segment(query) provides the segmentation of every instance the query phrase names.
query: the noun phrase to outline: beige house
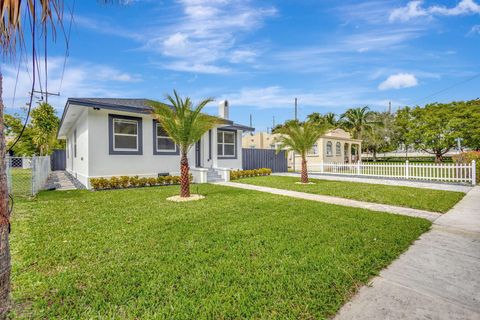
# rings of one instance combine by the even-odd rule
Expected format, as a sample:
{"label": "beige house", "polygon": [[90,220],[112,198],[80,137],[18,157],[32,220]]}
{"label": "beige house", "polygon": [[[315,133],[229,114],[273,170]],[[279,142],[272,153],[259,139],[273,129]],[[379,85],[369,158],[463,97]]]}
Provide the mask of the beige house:
{"label": "beige house", "polygon": [[[350,134],[342,129],[334,129],[329,131],[319,139],[314,147],[307,156],[307,160],[309,164],[326,163],[352,163],[357,162],[360,158],[361,140],[351,138]],[[275,149],[276,147],[275,138],[276,134],[271,134],[263,132],[252,134],[245,134],[242,139],[242,147],[245,148],[270,149]],[[288,157],[288,163],[289,167],[294,167],[294,161],[293,152],[289,152]],[[295,155],[295,168],[301,164],[300,155]]]}

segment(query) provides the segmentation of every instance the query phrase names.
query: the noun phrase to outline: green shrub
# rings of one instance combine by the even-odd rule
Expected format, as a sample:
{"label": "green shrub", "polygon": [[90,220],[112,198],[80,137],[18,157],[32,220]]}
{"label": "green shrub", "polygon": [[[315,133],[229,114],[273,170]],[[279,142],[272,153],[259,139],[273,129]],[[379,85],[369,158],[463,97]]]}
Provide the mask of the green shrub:
{"label": "green shrub", "polygon": [[121,188],[120,187],[120,180],[119,178],[114,176],[115,177],[111,177],[108,182],[108,188],[113,189]]}
{"label": "green shrub", "polygon": [[100,184],[100,179],[98,178],[92,178],[90,179],[90,183],[91,187],[95,190],[97,190],[101,189]]}
{"label": "green shrub", "polygon": [[247,170],[234,170],[230,171],[230,180],[237,180],[246,177],[250,177],[261,176],[270,175],[272,172],[272,170],[268,168],[259,168],[261,169]]}
{"label": "green shrub", "polygon": [[158,185],[164,185],[165,181],[165,177],[163,176],[159,176],[158,175],[157,180]]}
{"label": "green shrub", "polygon": [[469,152],[465,152],[455,155],[453,155],[452,158],[456,163],[459,163],[470,164],[474,159],[476,163],[476,182],[480,184],[480,151],[467,151]]}
{"label": "green shrub", "polygon": [[130,178],[127,176],[121,176],[119,179],[119,186],[122,188],[126,188],[128,187],[130,182]]}
{"label": "green shrub", "polygon": [[180,176],[172,176],[172,184],[179,184],[180,182]]}
{"label": "green shrub", "polygon": [[172,176],[168,175],[170,176],[165,176],[164,179],[164,181],[166,185],[170,185],[172,182]]}
{"label": "green shrub", "polygon": [[155,186],[157,183],[157,178],[152,177],[148,177],[150,178],[147,178],[147,182],[149,186]]}
{"label": "green shrub", "polygon": [[135,187],[139,185],[139,177],[137,176],[133,176],[132,178],[131,176],[129,182],[131,186]]}
{"label": "green shrub", "polygon": [[148,182],[148,178],[144,177],[140,178],[139,179],[138,185],[141,187],[143,187],[147,186]]}

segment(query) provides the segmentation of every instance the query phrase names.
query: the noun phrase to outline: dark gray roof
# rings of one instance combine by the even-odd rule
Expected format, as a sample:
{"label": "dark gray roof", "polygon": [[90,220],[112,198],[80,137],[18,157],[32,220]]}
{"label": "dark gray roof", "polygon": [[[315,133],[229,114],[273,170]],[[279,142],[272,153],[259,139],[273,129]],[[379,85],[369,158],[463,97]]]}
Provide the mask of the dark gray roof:
{"label": "dark gray roof", "polygon": [[151,107],[148,105],[149,99],[139,99],[117,98],[69,98],[66,104],[70,103],[88,106],[93,107],[101,107],[118,110],[136,112],[146,113],[151,110]]}

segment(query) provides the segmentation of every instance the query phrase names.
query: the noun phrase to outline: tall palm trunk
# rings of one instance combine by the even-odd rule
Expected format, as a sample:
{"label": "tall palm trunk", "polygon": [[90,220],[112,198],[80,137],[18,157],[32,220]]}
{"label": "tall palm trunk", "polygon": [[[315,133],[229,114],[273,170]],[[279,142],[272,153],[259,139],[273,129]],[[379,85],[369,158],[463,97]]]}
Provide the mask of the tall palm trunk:
{"label": "tall palm trunk", "polygon": [[5,153],[4,119],[3,115],[4,107],[2,98],[3,80],[2,74],[0,72],[0,319],[5,319],[9,304],[10,282],[10,273],[11,267],[10,260],[9,237],[9,223],[8,200],[8,192],[7,185]]}
{"label": "tall palm trunk", "polygon": [[307,161],[304,155],[302,155],[301,172],[301,182],[304,183],[308,183],[308,176],[307,165]]}
{"label": "tall palm trunk", "polygon": [[188,162],[187,153],[183,151],[182,150],[181,161],[181,177],[180,181],[181,185],[181,197],[190,197],[190,191],[189,170],[189,166]]}

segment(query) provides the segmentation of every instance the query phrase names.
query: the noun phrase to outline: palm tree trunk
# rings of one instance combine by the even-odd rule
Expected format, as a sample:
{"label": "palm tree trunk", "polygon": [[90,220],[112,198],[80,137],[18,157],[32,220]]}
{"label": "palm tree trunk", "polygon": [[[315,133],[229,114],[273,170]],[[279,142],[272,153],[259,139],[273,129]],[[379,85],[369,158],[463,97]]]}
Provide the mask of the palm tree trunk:
{"label": "palm tree trunk", "polygon": [[9,229],[10,231],[8,204],[8,195],[6,171],[5,144],[3,113],[4,107],[2,98],[3,80],[2,74],[0,72],[0,319],[4,319],[8,310],[10,289],[10,272],[11,268],[9,242]]}
{"label": "palm tree trunk", "polygon": [[307,162],[304,156],[302,156],[301,173],[301,182],[304,183],[308,183],[308,175],[307,166]]}
{"label": "palm tree trunk", "polygon": [[190,191],[189,170],[189,166],[188,162],[187,153],[182,151],[181,160],[181,180],[180,178],[181,186],[181,197],[190,197]]}

